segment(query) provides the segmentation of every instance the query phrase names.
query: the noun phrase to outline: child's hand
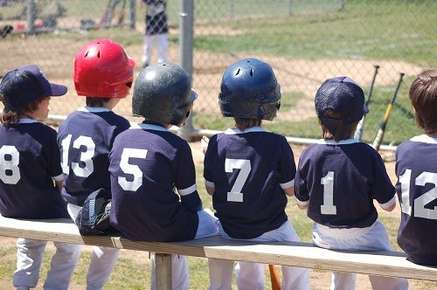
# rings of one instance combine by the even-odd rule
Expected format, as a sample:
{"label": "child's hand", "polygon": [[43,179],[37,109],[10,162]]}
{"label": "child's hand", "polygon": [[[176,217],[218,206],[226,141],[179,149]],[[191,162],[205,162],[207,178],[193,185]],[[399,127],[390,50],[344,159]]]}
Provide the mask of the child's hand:
{"label": "child's hand", "polygon": [[209,138],[205,136],[203,136],[200,142],[201,144],[201,146],[203,154],[205,154],[208,147],[209,142]]}

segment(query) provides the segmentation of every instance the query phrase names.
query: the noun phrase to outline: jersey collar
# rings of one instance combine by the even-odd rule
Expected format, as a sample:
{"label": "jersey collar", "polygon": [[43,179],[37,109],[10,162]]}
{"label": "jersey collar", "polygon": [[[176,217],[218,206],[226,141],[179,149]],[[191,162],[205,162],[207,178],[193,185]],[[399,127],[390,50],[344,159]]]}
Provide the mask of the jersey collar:
{"label": "jersey collar", "polygon": [[346,145],[359,143],[361,142],[355,139],[347,139],[339,141],[330,140],[326,140],[322,139],[318,141],[318,144],[335,145]]}
{"label": "jersey collar", "polygon": [[112,111],[110,109],[103,107],[90,107],[86,106],[79,109],[77,110],[79,111],[84,112],[95,113],[108,112]]}
{"label": "jersey collar", "polygon": [[423,143],[432,144],[437,144],[437,138],[431,137],[425,134],[421,135],[415,136],[410,139],[410,141]]}
{"label": "jersey collar", "polygon": [[150,130],[161,131],[168,132],[168,129],[164,127],[157,125],[153,124],[141,123],[139,124],[135,124],[130,128],[137,129]]}
{"label": "jersey collar", "polygon": [[224,130],[224,134],[230,135],[241,134],[257,132],[267,132],[262,127],[256,126],[258,127],[252,127],[247,129],[243,131],[237,128],[230,128],[225,131]]}
{"label": "jersey collar", "polygon": [[28,118],[20,118],[18,121],[19,124],[25,124],[38,123],[40,122],[34,119]]}

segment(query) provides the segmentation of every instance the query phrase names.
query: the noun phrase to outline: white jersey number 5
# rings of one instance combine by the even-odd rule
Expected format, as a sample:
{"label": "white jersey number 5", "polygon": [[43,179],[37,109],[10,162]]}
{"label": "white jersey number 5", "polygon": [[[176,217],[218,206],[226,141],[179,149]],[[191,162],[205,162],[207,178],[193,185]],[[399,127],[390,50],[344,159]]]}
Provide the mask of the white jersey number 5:
{"label": "white jersey number 5", "polygon": [[124,148],[121,156],[120,167],[123,173],[127,174],[132,175],[132,181],[130,181],[125,177],[118,177],[118,182],[121,187],[124,191],[136,191],[142,185],[143,177],[143,173],[141,169],[137,165],[129,164],[129,159],[131,158],[146,159],[147,154],[148,150],[144,149]]}
{"label": "white jersey number 5", "polygon": [[0,149],[0,180],[6,184],[10,184],[14,185],[18,183],[21,177],[18,165],[19,165],[19,152],[15,146],[4,145]]}
{"label": "white jersey number 5", "polygon": [[240,170],[233,186],[232,187],[231,191],[227,193],[227,201],[234,202],[243,202],[243,193],[241,192],[245,183],[246,182],[251,170],[251,165],[250,160],[240,159],[231,159],[225,158],[225,172],[232,173],[234,169]]}

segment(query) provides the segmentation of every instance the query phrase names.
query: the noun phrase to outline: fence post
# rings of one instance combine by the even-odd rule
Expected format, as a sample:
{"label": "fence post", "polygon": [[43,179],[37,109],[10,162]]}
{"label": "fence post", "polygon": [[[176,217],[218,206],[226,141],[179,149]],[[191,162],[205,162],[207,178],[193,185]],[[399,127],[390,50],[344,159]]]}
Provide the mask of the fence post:
{"label": "fence post", "polygon": [[136,0],[129,0],[129,25],[130,29],[135,30],[136,26]]}
{"label": "fence post", "polygon": [[231,19],[234,19],[235,13],[235,3],[234,1],[236,0],[229,0],[229,14]]}
{"label": "fence post", "polygon": [[340,0],[341,3],[339,4],[341,5],[339,10],[342,11],[345,9],[346,4],[346,0]]}
{"label": "fence post", "polygon": [[27,21],[28,33],[30,34],[34,34],[35,32],[35,28],[34,24],[36,17],[36,9],[35,0],[27,0]]}
{"label": "fence post", "polygon": [[[193,79],[193,36],[194,14],[194,0],[180,0],[180,39],[179,48],[180,64],[189,75]],[[189,140],[195,130],[193,125],[192,114],[190,114],[183,127],[182,126],[177,134],[186,140]]]}
{"label": "fence post", "polygon": [[288,16],[292,16],[293,10],[292,12],[293,7],[292,9],[293,4],[293,0],[289,0],[288,3]]}

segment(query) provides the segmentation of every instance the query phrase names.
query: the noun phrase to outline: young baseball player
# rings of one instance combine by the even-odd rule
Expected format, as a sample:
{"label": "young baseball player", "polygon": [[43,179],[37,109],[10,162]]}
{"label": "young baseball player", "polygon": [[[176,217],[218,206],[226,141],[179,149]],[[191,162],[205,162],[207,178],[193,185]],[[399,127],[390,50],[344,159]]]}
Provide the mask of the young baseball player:
{"label": "young baseball player", "polygon": [[402,211],[398,239],[399,246],[405,251],[410,261],[420,264],[433,266],[437,266],[437,252],[434,232],[437,228],[437,215],[435,189],[437,185],[437,137],[437,70],[428,70],[418,75],[411,86],[409,94],[411,102],[415,110],[417,124],[424,130],[425,134],[414,137],[399,146],[396,153],[396,173],[398,180],[396,187]]}
{"label": "young baseball player", "polygon": [[145,31],[144,42],[143,63],[143,67],[147,67],[151,62],[152,51],[153,47],[157,48],[158,59],[158,63],[163,63],[167,61],[168,47],[168,25],[167,16],[166,12],[167,0],[142,0],[142,3],[145,3],[147,7],[145,15]]}
{"label": "young baseball player", "polygon": [[[110,155],[110,163],[111,185],[113,197],[112,201],[111,224],[129,239],[145,241],[181,241],[205,237],[217,234],[216,218],[208,211],[204,210],[196,188],[195,169],[190,148],[187,142],[168,130],[171,125],[179,126],[184,123],[197,96],[192,90],[190,77],[178,64],[163,63],[150,66],[142,70],[134,83],[133,113],[144,117],[144,122],[120,134],[116,139]],[[188,271],[185,257],[172,255],[172,289],[188,289]],[[152,289],[156,289],[155,273],[152,273]]]}
{"label": "young baseball player", "polygon": [[[63,181],[63,176],[60,164],[60,156],[56,141],[56,131],[40,122],[48,117],[50,96],[63,96],[68,91],[65,86],[50,83],[36,65],[26,65],[10,71],[4,76],[0,84],[0,99],[4,105],[4,109],[0,119],[0,212],[3,217],[33,219],[64,218],[68,216],[65,203],[62,199],[59,191]],[[18,238],[17,243],[17,268],[14,274],[13,285],[20,290],[30,289],[36,287],[39,277],[39,271],[47,241]],[[56,252],[51,261],[51,266],[44,284],[44,289],[67,290],[72,273],[80,253],[78,246],[58,242],[54,242]]]}
{"label": "young baseball player", "polygon": [[[300,158],[295,183],[295,195],[298,201],[298,205],[303,208],[308,207],[308,216],[315,222],[313,228],[313,242],[320,247],[339,250],[364,250],[369,251],[390,250],[389,240],[384,227],[377,219],[377,212],[373,204],[375,198],[384,210],[390,211],[394,209],[396,204],[395,190],[391,183],[380,155],[372,148],[366,144],[352,139],[356,126],[366,111],[363,91],[354,81],[347,77],[336,77],[325,81],[318,90],[315,97],[315,106],[322,130],[323,140],[317,144],[309,146],[302,154]],[[403,279],[369,276],[373,289],[386,290],[399,290],[408,288],[407,281]],[[334,272],[332,277],[331,290],[346,290],[355,289],[355,274]]]}
{"label": "young baseball player", "polygon": [[[62,153],[62,168],[66,177],[62,191],[62,195],[68,203],[67,208],[72,219],[77,223],[77,218],[86,198],[93,192],[103,188],[107,194],[107,198],[111,199],[110,180],[108,169],[109,163],[108,156],[116,136],[129,127],[129,122],[111,110],[120,100],[128,95],[133,79],[134,63],[119,44],[107,39],[99,39],[89,43],[80,49],[74,59],[74,83],[78,96],[86,96],[86,106],[78,111],[71,113],[58,129],[58,145]],[[118,250],[110,248],[95,247],[93,253],[87,277],[87,290],[96,289],[101,289],[109,277],[118,255]]]}
{"label": "young baseball player", "polygon": [[[219,99],[220,108],[224,117],[234,117],[235,127],[211,138],[205,154],[204,167],[204,175],[207,191],[213,198],[213,205],[220,222],[220,232],[223,237],[230,239],[242,239],[252,241],[300,241],[285,212],[288,197],[294,194],[295,165],[292,151],[284,137],[264,130],[261,126],[262,120],[272,120],[280,106],[280,88],[272,69],[268,64],[256,59],[243,59],[229,66],[224,72]],[[264,289],[264,265],[260,264],[240,262],[237,274],[238,289]],[[233,261],[210,259],[209,263],[210,273],[210,290],[221,289],[231,289]],[[308,271],[299,268],[283,267],[283,289],[309,289]]]}

